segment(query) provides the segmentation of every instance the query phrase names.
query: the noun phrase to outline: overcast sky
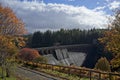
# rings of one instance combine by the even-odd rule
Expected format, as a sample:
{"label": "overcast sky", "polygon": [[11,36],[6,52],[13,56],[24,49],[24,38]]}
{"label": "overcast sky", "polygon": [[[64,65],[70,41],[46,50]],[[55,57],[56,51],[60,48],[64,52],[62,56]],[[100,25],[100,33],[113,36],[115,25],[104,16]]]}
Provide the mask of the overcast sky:
{"label": "overcast sky", "polygon": [[100,28],[106,28],[107,26],[108,21],[108,17],[113,14],[112,11],[113,10],[117,8],[120,8],[120,0],[0,0],[0,1],[3,5],[11,7],[16,14],[20,19],[22,19],[25,24],[26,29],[31,33],[31,32],[38,31],[44,31],[49,29],[50,30],[59,30],[60,28],[71,29],[76,28],[83,29]]}

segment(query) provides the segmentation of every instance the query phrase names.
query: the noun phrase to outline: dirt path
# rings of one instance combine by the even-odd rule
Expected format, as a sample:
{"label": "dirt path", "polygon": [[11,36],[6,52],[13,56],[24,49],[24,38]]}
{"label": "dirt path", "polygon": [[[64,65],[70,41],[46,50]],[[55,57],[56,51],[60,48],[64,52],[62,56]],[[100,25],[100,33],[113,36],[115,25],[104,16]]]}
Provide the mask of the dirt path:
{"label": "dirt path", "polygon": [[43,73],[33,70],[22,67],[18,67],[16,70],[16,75],[17,75],[26,79],[27,80],[63,80],[58,78],[57,78],[44,73]]}

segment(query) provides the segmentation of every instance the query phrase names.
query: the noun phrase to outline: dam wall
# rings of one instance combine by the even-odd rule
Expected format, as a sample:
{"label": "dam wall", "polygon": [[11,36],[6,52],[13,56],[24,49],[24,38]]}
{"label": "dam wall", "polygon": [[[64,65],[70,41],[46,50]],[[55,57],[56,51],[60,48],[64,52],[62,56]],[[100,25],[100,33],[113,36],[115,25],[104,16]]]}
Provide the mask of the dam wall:
{"label": "dam wall", "polygon": [[58,46],[48,47],[38,48],[34,48],[39,51],[39,53],[48,59],[48,63],[51,64],[59,65],[63,65],[70,66],[68,65],[73,64],[77,66],[83,66],[89,68],[93,68],[96,62],[98,57],[95,56],[97,56],[96,53],[96,47],[94,45],[88,44],[82,44],[78,45],[72,45]]}

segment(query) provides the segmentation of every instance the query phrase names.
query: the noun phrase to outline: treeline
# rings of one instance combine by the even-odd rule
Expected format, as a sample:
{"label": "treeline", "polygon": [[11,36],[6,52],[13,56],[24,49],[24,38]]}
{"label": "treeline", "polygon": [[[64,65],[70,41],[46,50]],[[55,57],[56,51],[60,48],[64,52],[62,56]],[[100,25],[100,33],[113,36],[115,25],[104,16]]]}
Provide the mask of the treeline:
{"label": "treeline", "polygon": [[29,38],[28,39],[27,46],[29,47],[36,48],[41,47],[45,47],[57,45],[64,45],[79,44],[91,44],[96,42],[97,40],[97,38],[101,37],[104,30],[105,29],[96,29],[86,30],[74,29],[68,30],[62,29],[58,31],[53,31],[47,30],[46,32],[42,32],[38,31],[33,33],[32,35],[28,35]]}

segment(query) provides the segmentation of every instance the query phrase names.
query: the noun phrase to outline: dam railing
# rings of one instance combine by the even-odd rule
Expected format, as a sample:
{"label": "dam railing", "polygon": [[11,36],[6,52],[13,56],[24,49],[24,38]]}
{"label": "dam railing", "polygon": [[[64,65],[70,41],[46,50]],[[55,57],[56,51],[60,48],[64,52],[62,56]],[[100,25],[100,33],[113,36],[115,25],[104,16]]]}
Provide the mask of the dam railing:
{"label": "dam railing", "polygon": [[120,73],[116,72],[106,72],[98,70],[85,68],[83,67],[69,66],[54,65],[50,64],[41,63],[37,63],[24,61],[18,61],[26,65],[33,66],[35,66],[41,69],[47,69],[60,72],[67,74],[79,76],[81,78],[88,78],[90,80],[120,80]]}

